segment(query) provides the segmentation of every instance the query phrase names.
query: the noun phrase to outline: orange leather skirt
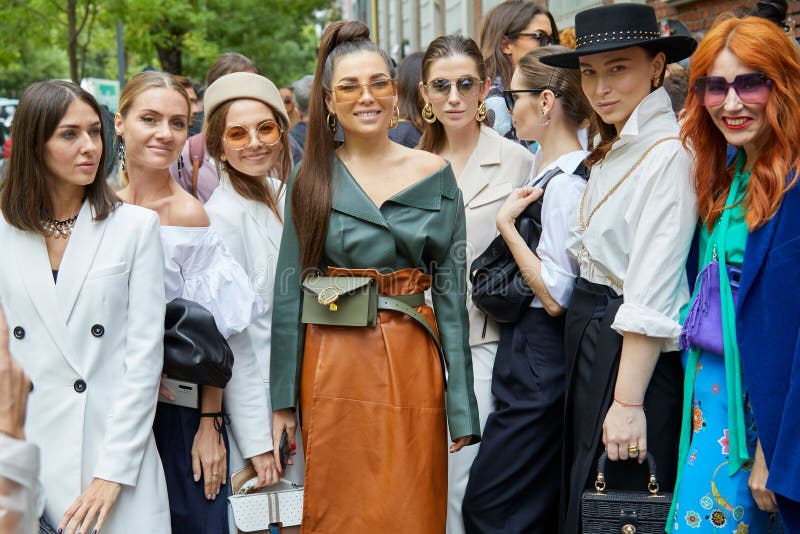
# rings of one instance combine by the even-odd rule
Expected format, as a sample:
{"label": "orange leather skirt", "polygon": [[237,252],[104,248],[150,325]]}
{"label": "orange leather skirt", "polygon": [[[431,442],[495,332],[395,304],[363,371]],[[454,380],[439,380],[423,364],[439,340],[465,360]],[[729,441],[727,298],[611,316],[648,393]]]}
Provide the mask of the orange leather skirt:
{"label": "orange leather skirt", "polygon": [[[304,508],[302,527],[303,534],[383,533],[400,532],[440,534],[445,531],[447,486],[447,441],[444,378],[437,350],[428,333],[415,320],[398,312],[380,310],[376,327],[344,327],[308,325],[306,333],[300,396],[300,406],[306,461]],[[354,270],[330,268],[329,276],[369,276],[376,279],[379,293],[385,295],[415,294],[430,288],[432,278],[415,269],[405,269],[384,276],[373,270]],[[430,306],[415,308],[435,327],[435,318]]]}

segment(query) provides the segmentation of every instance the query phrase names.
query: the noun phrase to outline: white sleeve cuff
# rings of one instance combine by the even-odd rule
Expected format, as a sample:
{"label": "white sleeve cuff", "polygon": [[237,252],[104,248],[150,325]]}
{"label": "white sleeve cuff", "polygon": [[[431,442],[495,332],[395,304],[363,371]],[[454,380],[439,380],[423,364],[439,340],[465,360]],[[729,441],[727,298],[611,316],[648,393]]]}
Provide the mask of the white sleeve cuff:
{"label": "white sleeve cuff", "polygon": [[[32,443],[15,439],[0,432],[0,477],[10,481],[10,494],[0,494],[0,517],[5,516],[10,523],[16,523],[20,532],[36,532],[36,524],[44,509],[44,491],[39,480],[40,468],[40,452],[38,447]],[[13,533],[18,531],[12,528]]]}
{"label": "white sleeve cuff", "polygon": [[0,432],[0,476],[11,480],[20,485],[30,489],[34,489],[39,475],[40,465],[40,452],[38,447],[32,443],[18,440],[10,437]]}
{"label": "white sleeve cuff", "polygon": [[653,338],[659,338],[663,340],[662,352],[674,351],[678,349],[678,339],[681,329],[680,324],[667,316],[650,308],[634,303],[623,303],[618,310],[611,328],[622,335],[626,332],[641,334]]}
{"label": "white sleeve cuff", "polygon": [[574,286],[576,275],[564,271],[543,257],[541,264],[541,274],[543,283],[554,300],[563,308],[567,308],[570,301]]}

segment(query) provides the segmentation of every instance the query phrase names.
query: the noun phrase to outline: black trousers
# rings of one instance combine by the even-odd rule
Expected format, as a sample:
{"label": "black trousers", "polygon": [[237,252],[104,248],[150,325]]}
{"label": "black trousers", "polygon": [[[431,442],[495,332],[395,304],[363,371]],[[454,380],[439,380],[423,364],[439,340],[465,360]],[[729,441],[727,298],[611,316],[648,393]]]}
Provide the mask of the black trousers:
{"label": "black trousers", "polygon": [[[562,474],[562,512],[565,516],[561,534],[576,534],[581,532],[580,504],[583,491],[593,485],[596,475],[596,462],[604,448],[602,441],[602,424],[613,400],[623,337],[610,328],[623,299],[606,285],[594,284],[580,277],[576,284],[566,319],[567,388],[565,402],[564,451],[564,468]],[[679,351],[661,354],[645,394],[648,452],[656,461],[658,482],[662,491],[672,492],[676,480],[682,407],[683,372]],[[648,478],[647,465],[633,461],[623,462],[609,462],[605,475],[609,489],[636,491],[646,491]]]}
{"label": "black trousers", "polygon": [[554,533],[558,528],[559,477],[561,466],[561,446],[565,376],[564,339],[564,319],[550,317],[543,309],[529,308],[516,324],[502,329],[492,377],[492,392],[496,400],[496,410],[488,417],[478,455],[471,469],[462,509],[466,532],[475,534]]}
{"label": "black trousers", "polygon": [[[200,410],[167,404],[158,402],[153,427],[156,444],[164,468],[169,500],[172,529],[172,534],[226,534],[228,530],[228,507],[227,503],[228,485],[221,486],[220,494],[213,500],[207,500],[204,491],[204,479],[194,483],[191,459],[191,451],[195,435],[200,423]],[[227,454],[226,463],[230,466],[230,450],[226,427],[222,426],[222,436]]]}

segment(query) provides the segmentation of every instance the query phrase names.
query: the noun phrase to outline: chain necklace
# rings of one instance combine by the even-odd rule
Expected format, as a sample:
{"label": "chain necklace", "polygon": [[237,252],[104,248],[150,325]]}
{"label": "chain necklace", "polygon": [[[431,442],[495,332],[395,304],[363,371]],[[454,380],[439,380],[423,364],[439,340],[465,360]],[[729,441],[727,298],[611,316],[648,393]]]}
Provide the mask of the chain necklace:
{"label": "chain necklace", "polygon": [[[594,215],[608,200],[611,196],[631,175],[641,164],[644,160],[655,147],[664,142],[671,140],[676,140],[680,141],[680,138],[675,136],[662,138],[653,143],[628,170],[607,192],[594,207],[586,219],[584,214],[587,195],[589,188],[588,184],[584,189],[579,206],[579,231],[585,232]],[[594,264],[591,256],[586,249],[582,241],[580,250],[578,255],[579,262],[588,256],[588,262]],[[614,285],[622,290],[624,287],[624,282],[610,274],[605,274],[606,278]]]}
{"label": "chain necklace", "polygon": [[55,239],[64,238],[69,238],[75,225],[78,215],[77,213],[75,216],[64,220],[56,220],[50,217],[46,217],[42,222],[42,226],[46,236],[49,237],[54,237]]}
{"label": "chain necklace", "polygon": [[659,139],[648,148],[640,157],[628,170],[611,188],[600,200],[597,204],[591,211],[587,219],[584,218],[584,207],[586,200],[589,187],[585,187],[579,207],[579,228],[582,232],[586,230],[592,218],[599,209],[609,198],[629,177],[640,165],[651,151],[657,146],[665,141],[676,140],[680,141],[680,138],[672,136]]}

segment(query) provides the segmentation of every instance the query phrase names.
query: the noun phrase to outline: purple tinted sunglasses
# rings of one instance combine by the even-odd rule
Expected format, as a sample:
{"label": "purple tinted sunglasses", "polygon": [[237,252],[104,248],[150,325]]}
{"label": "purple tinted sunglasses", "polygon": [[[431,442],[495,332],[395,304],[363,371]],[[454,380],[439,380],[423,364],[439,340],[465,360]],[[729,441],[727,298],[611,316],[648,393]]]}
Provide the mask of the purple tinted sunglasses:
{"label": "purple tinted sunglasses", "polygon": [[704,106],[711,107],[721,105],[725,100],[732,87],[740,100],[745,103],[754,104],[762,104],[767,101],[773,82],[766,74],[759,72],[737,75],[732,83],[720,76],[702,77],[697,79],[693,88]]}

